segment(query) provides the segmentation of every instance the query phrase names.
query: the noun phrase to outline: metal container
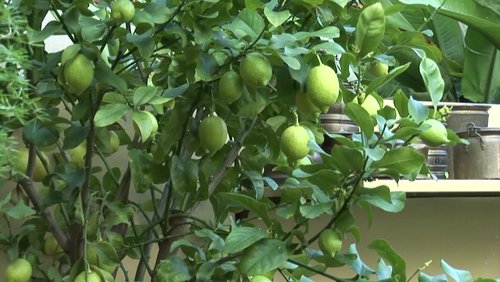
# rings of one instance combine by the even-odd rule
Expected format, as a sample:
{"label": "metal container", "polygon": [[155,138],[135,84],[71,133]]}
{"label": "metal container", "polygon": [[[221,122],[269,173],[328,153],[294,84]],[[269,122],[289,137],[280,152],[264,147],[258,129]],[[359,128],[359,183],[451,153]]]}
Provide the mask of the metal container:
{"label": "metal container", "polygon": [[457,179],[500,179],[500,128],[491,128],[477,127],[472,124],[470,124],[467,131],[457,133],[459,136],[466,139],[471,143],[467,145],[461,144],[455,145],[453,149],[454,171],[454,177]]}
{"label": "metal container", "polygon": [[485,104],[472,104],[468,103],[452,104],[448,105],[452,107],[450,114],[447,120],[447,127],[454,131],[459,132],[467,130],[467,124],[472,123],[478,127],[488,127],[488,123],[489,115],[488,111],[492,106]]}
{"label": "metal container", "polygon": [[430,172],[438,179],[446,179],[448,176],[448,153],[446,147],[442,146],[443,147],[435,147],[429,148],[427,155],[427,162],[426,162]]}
{"label": "metal container", "polygon": [[357,133],[359,132],[359,128],[348,116],[344,114],[344,105],[343,103],[337,104],[331,107],[327,113],[320,115],[321,124],[326,131],[330,133],[338,133],[342,134]]}

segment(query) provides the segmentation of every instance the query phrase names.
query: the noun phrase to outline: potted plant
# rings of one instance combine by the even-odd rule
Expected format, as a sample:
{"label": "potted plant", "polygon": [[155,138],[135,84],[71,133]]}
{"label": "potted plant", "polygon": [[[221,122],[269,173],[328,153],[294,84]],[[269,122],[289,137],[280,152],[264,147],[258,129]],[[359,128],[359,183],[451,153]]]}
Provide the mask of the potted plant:
{"label": "potted plant", "polygon": [[[354,279],[406,280],[407,270],[404,261],[383,239],[369,245],[384,260],[374,270],[363,263],[354,245],[347,247],[341,244],[348,234],[358,235],[351,209],[355,207],[375,207],[390,212],[398,212],[404,207],[405,193],[391,191],[387,186],[366,187],[365,181],[380,173],[397,180],[401,178],[413,179],[426,170],[424,157],[409,144],[417,136],[432,144],[461,141],[456,135],[443,129],[442,124],[429,118],[427,107],[401,93],[394,97],[395,104],[370,113],[361,103],[349,102],[344,111],[361,130],[350,137],[328,134],[339,143],[327,152],[318,146],[318,122],[302,119],[293,95],[301,90],[321,103],[335,103],[340,89],[324,87],[346,74],[351,63],[368,60],[384,32],[373,34],[366,31],[385,20],[380,4],[356,8],[354,4],[314,1],[274,1],[264,4],[259,1],[100,1],[8,2],[8,9],[26,17],[29,25],[21,35],[28,35],[30,66],[19,64],[25,72],[14,72],[28,79],[31,85],[27,93],[36,111],[27,111],[3,124],[10,138],[23,146],[13,150],[12,162],[0,170],[13,188],[0,202],[0,212],[8,224],[2,226],[0,244],[12,261],[6,268],[6,279],[16,281],[137,281],[270,281],[275,274],[297,281],[310,281],[315,274],[335,280],[345,280],[325,272],[329,268],[344,264],[352,268]],[[58,52],[46,53],[43,47],[43,39],[63,31],[73,43]],[[279,183],[262,173],[269,163],[283,168],[287,178]],[[443,271],[458,281],[468,281],[470,273],[455,269],[443,262]],[[230,212],[236,209],[247,209],[253,217],[234,221]],[[358,80],[355,94],[361,98],[365,87],[378,88],[377,84]],[[427,58],[425,70],[429,78],[436,79],[435,63]],[[301,162],[312,151],[321,157],[320,163]],[[279,191],[280,199],[277,204],[269,199],[268,190]],[[289,229],[282,226],[279,220],[291,220],[295,226]],[[321,230],[311,234],[308,227],[312,224],[321,224]],[[49,12],[55,18],[42,28],[42,22]],[[344,67],[336,68],[338,54],[345,58]],[[418,270],[421,282],[435,279]],[[336,42],[338,37],[351,37],[343,47]],[[359,23],[355,33],[347,28],[349,23]],[[337,13],[351,15],[337,23]],[[330,217],[328,222],[317,221],[322,214]],[[441,100],[431,92],[434,102]],[[392,80],[394,73],[383,80]],[[131,258],[132,265],[123,262]]]}

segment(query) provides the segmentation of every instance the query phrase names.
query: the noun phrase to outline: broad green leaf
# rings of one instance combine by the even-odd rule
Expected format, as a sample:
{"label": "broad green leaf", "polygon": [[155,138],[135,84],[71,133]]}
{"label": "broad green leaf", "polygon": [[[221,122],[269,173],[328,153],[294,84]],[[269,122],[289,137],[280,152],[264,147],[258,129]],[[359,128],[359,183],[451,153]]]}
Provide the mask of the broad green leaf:
{"label": "broad green leaf", "polygon": [[[401,211],[405,207],[406,194],[403,192],[391,192],[384,195],[379,191],[375,191],[372,193],[366,193],[362,194],[359,198],[361,202],[369,203],[369,204],[388,212],[396,213]],[[391,198],[388,200],[383,197],[388,196]]]}
{"label": "broad green leaf", "polygon": [[196,81],[208,81],[212,80],[214,75],[217,68],[217,62],[214,57],[210,54],[202,52],[198,55],[198,58],[195,71],[195,77]]}
{"label": "broad green leaf", "polygon": [[435,61],[426,57],[422,59],[420,65],[419,70],[428,91],[430,95],[434,108],[436,108],[438,104],[441,100],[443,96],[445,84],[440,72],[439,68]]}
{"label": "broad green leaf", "polygon": [[240,262],[238,266],[239,270],[244,274],[249,275],[254,275],[261,274],[280,267],[285,264],[288,258],[287,248],[283,241],[274,239],[262,239],[245,250],[240,258]]}
{"label": "broad green leaf", "polygon": [[129,151],[129,159],[132,177],[132,181],[133,185],[137,192],[142,193],[148,190],[150,186],[153,182],[153,178],[152,174],[154,161],[152,155],[140,150],[133,149]]}
{"label": "broad green leaf", "polygon": [[346,176],[354,172],[361,172],[363,169],[364,159],[362,154],[358,150],[352,149],[342,146],[334,146],[331,155],[334,163],[339,171]]}
{"label": "broad green leaf", "polygon": [[420,270],[418,278],[418,282],[447,282],[448,280],[446,275],[445,274],[441,274],[434,276],[429,275],[421,271]]}
{"label": "broad green leaf", "polygon": [[406,281],[406,263],[396,251],[384,240],[376,240],[370,244],[369,248],[374,250],[384,259],[392,266],[392,277],[397,281]]}
{"label": "broad green leaf", "polygon": [[300,61],[293,57],[281,55],[280,53],[280,57],[291,69],[296,70],[300,70],[301,66]]}
{"label": "broad green leaf", "polygon": [[106,241],[100,241],[95,243],[90,243],[86,246],[87,252],[87,258],[92,261],[97,261],[97,266],[101,268],[107,272],[112,273],[119,265],[120,261],[116,252],[116,251],[110,243]]}
{"label": "broad green leaf", "polygon": [[49,37],[57,33],[62,33],[63,31],[62,27],[60,23],[56,21],[51,21],[42,29],[44,30],[31,30],[28,34],[28,36],[30,43],[37,43],[43,41]]}
{"label": "broad green leaf", "polygon": [[147,86],[141,86],[134,90],[133,102],[136,107],[147,103],[154,97],[158,89],[157,87]]}
{"label": "broad green leaf", "polygon": [[100,40],[106,33],[106,28],[107,30],[106,24],[101,22],[97,20],[96,20],[92,22],[94,23],[82,23],[82,28],[81,32],[83,40],[86,42],[94,42]]}
{"label": "broad green leaf", "polygon": [[112,86],[122,93],[125,93],[127,89],[127,85],[124,79],[114,73],[104,61],[100,60],[95,64],[95,72],[94,76],[97,81],[105,85],[109,85]]}
{"label": "broad green leaf", "polygon": [[400,147],[386,152],[384,156],[380,161],[376,161],[372,163],[372,167],[380,169],[385,169],[399,173],[403,175],[410,175],[416,172],[418,173],[425,162],[425,157],[413,148],[407,147]]}
{"label": "broad green leaf", "polygon": [[252,183],[254,190],[255,188],[256,199],[261,199],[264,194],[264,183],[263,179],[262,174],[256,171],[246,171],[245,173]]}
{"label": "broad green leaf", "polygon": [[157,269],[157,275],[158,281],[180,282],[189,281],[192,279],[192,274],[189,267],[183,259],[175,255],[171,255],[166,259],[161,261]]}
{"label": "broad green leaf", "polygon": [[270,23],[275,27],[277,27],[284,23],[290,16],[290,12],[287,10],[276,12],[272,10],[265,6],[264,10],[264,14]]}
{"label": "broad green leaf", "polygon": [[442,260],[440,262],[441,267],[445,273],[451,277],[457,282],[468,282],[472,281],[472,276],[470,272],[468,271],[457,269],[448,264],[446,261]]}
{"label": "broad green leaf", "polygon": [[462,93],[464,97],[474,102],[493,103],[500,103],[500,76],[497,74],[500,73],[500,50],[490,43],[475,29],[469,27],[465,39],[466,48],[465,52],[463,76],[462,81]]}
{"label": "broad green leaf", "polygon": [[301,215],[305,218],[309,219],[313,219],[319,217],[319,216],[324,214],[331,210],[332,204],[332,202],[326,202],[328,203],[323,203],[308,205],[303,205],[299,208]]}
{"label": "broad green leaf", "polygon": [[26,205],[25,205],[23,201],[20,201],[14,206],[3,209],[3,213],[8,216],[15,219],[22,219],[33,215],[37,212],[30,207]]}
{"label": "broad green leaf", "polygon": [[407,96],[400,90],[399,89],[393,97],[394,107],[397,109],[399,116],[403,118],[408,116],[409,114],[408,105],[409,107],[409,100]]}
{"label": "broad green leaf", "polygon": [[196,191],[197,187],[198,172],[199,170],[197,163],[193,160],[184,161],[175,155],[172,159],[171,169],[170,171],[172,184],[174,189],[180,194],[183,195],[187,193],[191,193]]}
{"label": "broad green leaf", "polygon": [[370,93],[382,87],[386,84],[391,81],[396,77],[407,70],[410,65],[410,63],[406,63],[406,64],[394,68],[387,74],[389,75],[379,77],[372,81],[368,86],[366,90],[366,93]]}
{"label": "broad green leaf", "polygon": [[44,124],[38,119],[33,119],[24,125],[22,133],[24,139],[35,144],[40,147],[45,147],[54,144],[59,138],[59,133],[56,128],[53,128],[52,126]]}
{"label": "broad green leaf", "polygon": [[177,87],[171,87],[164,90],[161,95],[167,97],[172,98],[176,97],[181,96],[188,90],[189,86],[188,82]]}
{"label": "broad green leaf", "polygon": [[133,217],[135,213],[134,207],[128,204],[119,203],[115,201],[113,202],[108,202],[106,206],[106,207],[110,212],[114,216],[110,217],[106,217],[104,221],[104,224],[110,226],[122,223],[129,223],[131,218],[133,218]]}
{"label": "broad green leaf", "polygon": [[145,3],[144,7],[140,9],[136,9],[134,17],[134,23],[138,23],[153,24],[153,23],[157,24],[161,24],[166,22],[172,15],[173,11],[167,7],[163,3],[163,5],[159,2],[153,1],[155,2],[149,2]]}
{"label": "broad green leaf", "polygon": [[155,43],[153,37],[153,29],[149,29],[139,34],[134,33],[134,34],[129,33],[126,35],[126,39],[136,47],[140,54],[142,58],[148,58],[154,51],[155,47]]}
{"label": "broad green leaf", "polygon": [[240,227],[234,226],[229,234],[226,239],[224,248],[224,252],[229,253],[235,253],[241,251],[250,246],[258,241],[267,237],[266,233],[258,229],[251,227]]}
{"label": "broad green leaf", "polygon": [[201,238],[209,238],[212,242],[209,246],[208,250],[213,250],[222,252],[224,248],[224,240],[217,234],[213,231],[205,228],[206,229],[195,230],[195,236]]}
{"label": "broad green leaf", "polygon": [[153,134],[157,132],[158,128],[158,122],[154,115],[149,112],[145,111],[134,111],[132,114],[132,118],[135,128],[136,126],[139,131],[141,136],[142,141],[144,142],[150,138]]}
{"label": "broad green leaf", "polygon": [[233,33],[240,39],[249,36],[252,40],[256,39],[263,30],[265,26],[264,20],[262,18],[257,12],[247,9],[243,9],[240,13],[234,20],[233,22],[224,26],[224,28],[228,29]]}
{"label": "broad green leaf", "polygon": [[414,122],[420,123],[427,119],[427,118],[429,114],[429,109],[421,103],[413,98],[414,97],[410,97],[408,101],[408,109],[410,116],[416,121]]}
{"label": "broad green leaf", "polygon": [[124,116],[129,110],[129,106],[125,104],[106,104],[108,105],[101,106],[97,112],[94,118],[94,123],[96,127],[105,127],[112,124],[116,122]]}
{"label": "broad green leaf", "polygon": [[444,56],[449,59],[463,66],[464,58],[464,47],[463,32],[460,26],[458,21],[442,15],[437,14],[433,16],[432,21],[433,31],[438,44]]}
{"label": "broad green leaf", "polygon": [[89,129],[88,127],[81,126],[80,124],[76,123],[69,127],[64,131],[64,136],[63,149],[66,150],[74,148],[81,144],[86,138],[88,133]]}
{"label": "broad green leaf", "polygon": [[330,26],[316,31],[308,32],[301,31],[294,34],[294,35],[297,39],[298,40],[304,40],[308,39],[312,37],[319,37],[326,40],[326,39],[330,39],[337,38],[340,36],[340,31],[337,27],[333,26]]}
{"label": "broad green leaf", "polygon": [[464,23],[470,27],[476,28],[480,33],[498,48],[500,48],[500,38],[498,35],[498,30],[500,30],[500,16],[489,7],[484,7],[478,4],[477,1],[470,0],[464,1],[453,1],[431,0],[402,0],[402,2],[407,4],[418,5],[424,8],[429,5],[436,9],[439,8],[438,13],[439,14],[449,17]]}
{"label": "broad green leaf", "polygon": [[377,279],[380,281],[386,280],[390,280],[392,276],[392,266],[386,264],[383,259],[379,259],[378,262],[376,270]]}
{"label": "broad green leaf", "polygon": [[267,205],[264,203],[246,195],[241,194],[237,193],[219,193],[215,196],[221,198],[224,200],[235,203],[244,208],[254,213],[260,217],[267,225],[271,225],[271,221],[267,212]]}
{"label": "broad green leaf", "polygon": [[318,52],[323,52],[329,55],[337,55],[345,53],[345,49],[340,45],[332,41],[330,41],[328,42],[321,43],[319,44],[314,46],[312,49]]}
{"label": "broad green leaf", "polygon": [[375,125],[371,117],[367,111],[362,107],[358,104],[354,103],[348,103],[345,107],[345,114],[354,122],[361,128],[363,135],[368,138],[372,136],[374,132],[374,127]]}

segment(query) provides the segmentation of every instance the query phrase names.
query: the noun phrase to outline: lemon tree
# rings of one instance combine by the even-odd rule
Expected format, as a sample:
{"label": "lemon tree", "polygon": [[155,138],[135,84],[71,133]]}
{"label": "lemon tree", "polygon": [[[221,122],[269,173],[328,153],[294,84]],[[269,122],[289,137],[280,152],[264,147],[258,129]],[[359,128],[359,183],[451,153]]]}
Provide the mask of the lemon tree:
{"label": "lemon tree", "polygon": [[[460,64],[442,51],[428,30],[440,18],[427,15],[431,8],[404,3],[344,1],[49,1],[21,1],[7,1],[2,12],[0,57],[5,64],[0,70],[0,216],[7,223],[0,226],[0,247],[11,264],[0,266],[8,281],[268,281],[278,276],[288,281],[311,281],[325,277],[336,280],[408,280],[407,273],[414,272],[388,243],[380,239],[368,245],[356,226],[357,208],[395,213],[403,210],[405,194],[368,182],[382,174],[397,181],[428,173],[424,156],[410,144],[422,141],[431,146],[464,142],[435,119],[440,99],[447,96],[446,70],[456,75]],[[327,131],[324,115],[333,106],[341,108],[360,130],[350,136]],[[363,262],[354,244],[346,247],[344,239],[354,235],[385,261],[373,267]],[[432,111],[414,97],[415,91],[427,91],[432,102]],[[369,70],[374,61],[390,65],[391,69]],[[402,83],[406,75],[412,76],[415,88]],[[344,278],[336,272],[339,266],[352,272]],[[451,15],[446,2],[436,14]],[[381,102],[381,97],[393,97],[393,107]],[[446,265],[443,269],[453,276],[454,270]],[[53,38],[65,46],[52,46]]]}

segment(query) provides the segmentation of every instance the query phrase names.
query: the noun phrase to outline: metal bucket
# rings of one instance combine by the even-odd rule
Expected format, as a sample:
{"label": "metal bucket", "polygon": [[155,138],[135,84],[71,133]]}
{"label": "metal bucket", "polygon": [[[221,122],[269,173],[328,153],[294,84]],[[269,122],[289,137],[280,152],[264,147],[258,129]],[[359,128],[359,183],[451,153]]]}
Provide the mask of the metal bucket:
{"label": "metal bucket", "polygon": [[433,147],[429,149],[427,155],[427,165],[430,171],[436,178],[441,179],[446,179],[448,176],[448,156],[447,147]]}
{"label": "metal bucket", "polygon": [[344,114],[344,107],[345,107],[343,103],[339,104],[336,104],[330,108],[328,112],[320,115],[321,124],[325,130],[330,133],[337,133],[342,134],[357,133],[359,132],[359,128],[348,116]]}
{"label": "metal bucket", "polygon": [[456,179],[500,179],[500,128],[489,128],[477,127],[472,124],[470,124],[467,131],[459,132],[458,135],[463,138],[467,139],[470,143],[469,145],[459,144],[453,147],[454,161],[454,175]]}

